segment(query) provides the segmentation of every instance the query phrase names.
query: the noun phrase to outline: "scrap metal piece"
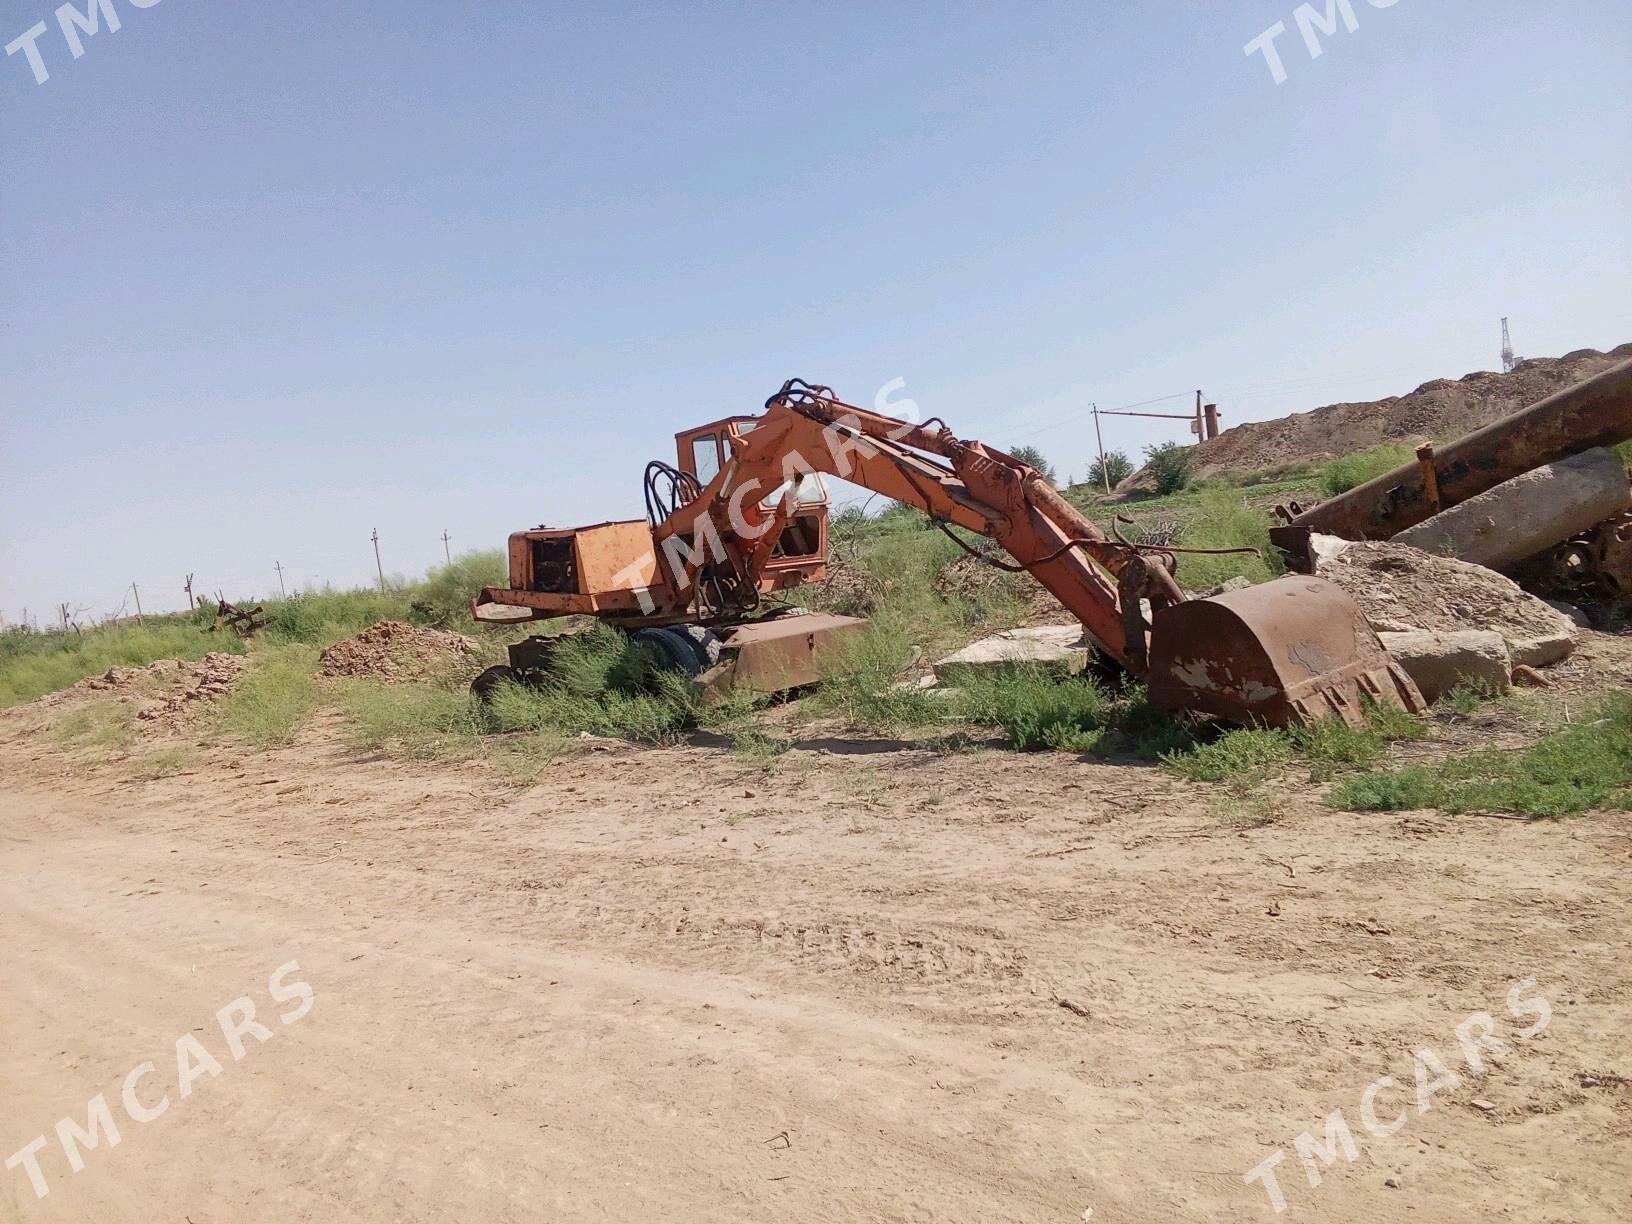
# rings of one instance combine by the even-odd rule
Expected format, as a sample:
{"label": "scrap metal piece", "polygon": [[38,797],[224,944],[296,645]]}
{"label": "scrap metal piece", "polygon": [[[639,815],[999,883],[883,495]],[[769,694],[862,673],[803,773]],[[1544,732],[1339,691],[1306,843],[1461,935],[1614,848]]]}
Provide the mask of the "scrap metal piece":
{"label": "scrap metal piece", "polygon": [[246,609],[236,607],[224,599],[218,597],[216,614],[208,632],[217,632],[224,627],[230,629],[241,638],[247,638],[267,626],[267,622],[263,615],[264,609],[260,605]]}
{"label": "scrap metal piece", "polygon": [[1155,612],[1147,690],[1153,705],[1173,712],[1193,710],[1244,725],[1310,726],[1334,715],[1353,728],[1365,725],[1367,703],[1392,706],[1420,715],[1428,708],[1414,682],[1388,654],[1350,596],[1333,583],[1312,577],[1290,576],[1219,596],[1188,601]]}
{"label": "scrap metal piece", "polygon": [[719,628],[719,662],[696,679],[712,700],[736,691],[779,693],[818,683],[830,673],[835,652],[868,623],[863,619],[829,614],[786,615]]}
{"label": "scrap metal piece", "polygon": [[1301,527],[1350,539],[1386,539],[1429,518],[1440,507],[1450,507],[1534,468],[1595,447],[1609,447],[1632,437],[1632,361],[1627,361],[1439,448],[1432,462],[1436,481],[1431,492],[1420,461],[1415,460],[1293,517],[1289,525],[1272,529],[1271,539],[1295,556]]}

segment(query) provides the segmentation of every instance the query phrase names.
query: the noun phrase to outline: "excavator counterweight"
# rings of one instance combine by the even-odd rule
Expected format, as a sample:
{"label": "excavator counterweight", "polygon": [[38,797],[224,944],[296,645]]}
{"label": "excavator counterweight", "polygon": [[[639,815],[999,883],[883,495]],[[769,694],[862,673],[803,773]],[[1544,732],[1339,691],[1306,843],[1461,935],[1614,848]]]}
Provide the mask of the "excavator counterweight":
{"label": "excavator counterweight", "polygon": [[[630,630],[703,682],[775,691],[817,681],[836,641],[860,625],[850,617],[757,616],[761,597],[826,575],[827,505],[823,477],[840,479],[923,511],[945,532],[960,528],[992,540],[1061,601],[1098,652],[1148,684],[1151,700],[1161,708],[1209,715],[1242,724],[1310,724],[1332,716],[1358,726],[1370,702],[1418,712],[1426,708],[1412,681],[1390,659],[1348,595],[1328,582],[1293,576],[1212,598],[1191,599],[1175,580],[1180,549],[1109,539],[1030,466],[994,448],[957,438],[946,428],[895,420],[841,401],[826,387],[790,379],[755,417],[736,417],[678,434],[678,467],[655,461],[646,471],[647,520],[516,533],[510,540],[510,588],[485,588],[471,605],[478,621],[588,614]],[[526,643],[511,652],[518,671],[530,657]]]}

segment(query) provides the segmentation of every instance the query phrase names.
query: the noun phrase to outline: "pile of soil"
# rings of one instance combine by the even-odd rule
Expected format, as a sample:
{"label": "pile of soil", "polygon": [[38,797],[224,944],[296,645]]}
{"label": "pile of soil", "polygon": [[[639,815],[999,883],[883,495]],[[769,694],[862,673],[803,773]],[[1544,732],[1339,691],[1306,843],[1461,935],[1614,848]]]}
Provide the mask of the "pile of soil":
{"label": "pile of soil", "polygon": [[418,627],[395,621],[382,621],[353,637],[334,644],[320,658],[318,671],[320,675],[335,677],[363,677],[387,681],[422,676],[474,655],[477,648],[474,641],[458,633]]}
{"label": "pile of soil", "polygon": [[176,727],[188,722],[199,710],[225,696],[248,663],[244,656],[213,651],[197,663],[165,661],[152,665],[149,672],[166,671],[182,673],[186,681],[185,687],[161,700],[143,707],[137,711],[137,718]]}
{"label": "pile of soil", "polygon": [[1379,631],[1489,629],[1503,635],[1515,663],[1544,667],[1565,657],[1573,648],[1576,628],[1568,618],[1495,571],[1393,542],[1350,542],[1316,535],[1317,575],[1335,583],[1352,596],[1374,629]]}
{"label": "pile of soil", "polygon": [[[1457,381],[1434,379],[1407,395],[1371,402],[1334,404],[1271,421],[1241,424],[1195,447],[1192,477],[1204,479],[1225,473],[1261,471],[1292,463],[1317,462],[1366,450],[1386,442],[1444,441],[1456,438],[1632,358],[1632,344],[1622,345],[1606,353],[1591,349],[1578,350],[1561,357],[1521,361],[1512,373],[1475,372]],[[1154,485],[1142,469],[1118,486],[1118,492],[1153,491]]]}

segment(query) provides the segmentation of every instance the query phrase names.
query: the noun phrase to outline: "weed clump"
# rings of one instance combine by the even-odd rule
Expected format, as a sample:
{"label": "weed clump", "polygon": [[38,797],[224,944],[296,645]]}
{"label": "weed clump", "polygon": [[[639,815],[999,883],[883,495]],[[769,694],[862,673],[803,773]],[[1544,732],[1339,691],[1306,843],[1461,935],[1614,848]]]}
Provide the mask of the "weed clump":
{"label": "weed clump", "polygon": [[1008,743],[1020,751],[1053,750],[1087,753],[1097,745],[1108,725],[1111,700],[1100,686],[1086,676],[1063,679],[1048,669],[1033,666],[1006,668],[971,674],[960,682],[959,697],[962,715],[974,723],[999,727]]}
{"label": "weed clump", "polygon": [[299,642],[259,647],[252,653],[251,663],[219,705],[218,718],[222,729],[262,748],[288,743],[316,708],[318,695],[313,673],[318,654],[317,648]]}
{"label": "weed clump", "polygon": [[1433,766],[1417,766],[1395,771],[1371,771],[1343,780],[1328,797],[1330,806],[1350,811],[1396,811],[1432,808],[1451,813],[1480,811],[1510,813],[1532,817],[1557,817],[1597,809],[1632,810],[1632,695],[1622,694],[1608,701],[1591,721],[1566,728],[1519,753],[1490,749],[1458,757]]}
{"label": "weed clump", "polygon": [[487,716],[494,730],[590,734],[654,742],[671,741],[698,713],[702,701],[690,678],[659,666],[640,643],[610,627],[599,626],[563,639],[551,656],[537,685],[500,684],[488,705]]}

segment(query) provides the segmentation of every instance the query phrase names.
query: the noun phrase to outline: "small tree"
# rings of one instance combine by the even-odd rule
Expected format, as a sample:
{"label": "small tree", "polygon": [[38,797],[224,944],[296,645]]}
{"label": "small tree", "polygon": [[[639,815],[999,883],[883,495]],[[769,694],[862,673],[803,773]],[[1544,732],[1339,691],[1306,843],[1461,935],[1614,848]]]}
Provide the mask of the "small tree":
{"label": "small tree", "polygon": [[1153,477],[1158,495],[1168,495],[1182,490],[1189,482],[1194,447],[1180,446],[1177,442],[1170,441],[1145,447],[1146,468]]}
{"label": "small tree", "polygon": [[1124,452],[1112,451],[1105,455],[1103,466],[1097,458],[1090,466],[1086,479],[1087,484],[1097,489],[1114,488],[1133,473],[1134,468],[1132,462]]}
{"label": "small tree", "polygon": [[1033,468],[1051,484],[1057,483],[1054,469],[1039,449],[1033,446],[1027,445],[1012,449],[1009,453],[1012,457]]}

